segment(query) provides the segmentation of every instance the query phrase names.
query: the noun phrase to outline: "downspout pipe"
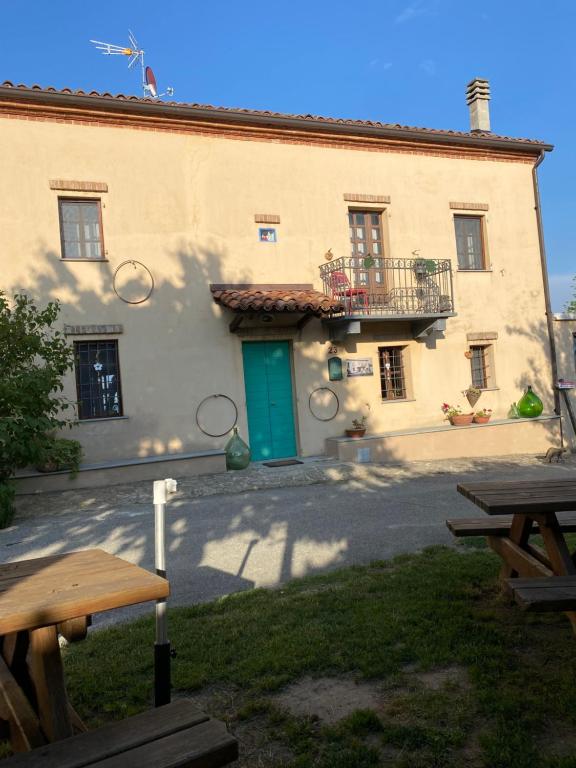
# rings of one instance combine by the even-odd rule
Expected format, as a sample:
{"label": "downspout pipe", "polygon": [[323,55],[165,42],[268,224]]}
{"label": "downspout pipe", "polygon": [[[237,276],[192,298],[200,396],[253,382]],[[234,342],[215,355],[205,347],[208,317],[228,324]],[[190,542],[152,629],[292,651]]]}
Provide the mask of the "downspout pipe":
{"label": "downspout pipe", "polygon": [[539,246],[544,291],[545,301],[545,308],[550,346],[554,399],[554,409],[556,414],[560,416],[561,412],[560,394],[557,388],[558,376],[558,371],[554,330],[554,322],[551,304],[547,265],[546,253],[544,239],[537,169],[543,161],[545,156],[545,151],[542,149],[537,160],[533,166],[532,173]]}

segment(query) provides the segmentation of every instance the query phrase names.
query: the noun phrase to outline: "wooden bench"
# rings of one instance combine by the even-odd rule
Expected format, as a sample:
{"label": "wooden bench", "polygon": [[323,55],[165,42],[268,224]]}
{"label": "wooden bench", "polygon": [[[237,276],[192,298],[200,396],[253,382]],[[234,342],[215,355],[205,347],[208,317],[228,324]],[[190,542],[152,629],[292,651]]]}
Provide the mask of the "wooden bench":
{"label": "wooden bench", "polygon": [[516,600],[522,608],[528,611],[541,612],[576,611],[576,576],[555,576],[543,578],[518,578],[508,579],[507,583]]}
{"label": "wooden bench", "polygon": [[[446,521],[446,525],[455,537],[478,536],[509,536],[513,517],[512,515],[493,515],[489,517],[485,516],[481,518],[462,518],[450,519]],[[558,515],[560,526],[560,530],[564,533],[569,533],[576,532],[576,513],[565,513]],[[533,533],[539,533],[538,524],[534,522]]]}
{"label": "wooden bench", "polygon": [[17,754],[6,761],[7,768],[135,768],[216,768],[227,765],[237,759],[238,751],[237,740],[228,733],[223,723],[212,719],[198,710],[190,701],[182,699],[167,705],[97,729],[39,747],[29,752]]}

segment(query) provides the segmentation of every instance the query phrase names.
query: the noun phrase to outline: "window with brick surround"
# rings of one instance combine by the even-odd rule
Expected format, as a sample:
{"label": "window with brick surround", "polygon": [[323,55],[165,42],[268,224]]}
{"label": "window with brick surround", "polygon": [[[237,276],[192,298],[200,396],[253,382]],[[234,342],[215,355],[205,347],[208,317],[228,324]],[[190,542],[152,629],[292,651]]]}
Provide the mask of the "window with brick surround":
{"label": "window with brick surround", "polygon": [[383,400],[407,399],[406,379],[404,361],[405,347],[394,346],[396,347],[379,347],[379,361],[381,385],[381,394]]}
{"label": "window with brick surround", "polygon": [[103,341],[83,341],[74,343],[75,363],[79,420],[116,417],[123,415],[118,352],[118,342],[113,339]]}
{"label": "window with brick surround", "polygon": [[458,266],[459,270],[482,270],[486,269],[486,262],[484,242],[484,238],[483,217],[479,216],[459,215],[455,215],[454,220],[457,252]]}
{"label": "window with brick surround", "polygon": [[62,259],[71,259],[102,260],[104,256],[101,209],[100,199],[87,199],[59,198],[59,213]]}
{"label": "window with brick surround", "polygon": [[479,389],[484,389],[491,388],[494,384],[494,375],[492,349],[492,345],[475,345],[470,347],[471,379],[473,386]]}

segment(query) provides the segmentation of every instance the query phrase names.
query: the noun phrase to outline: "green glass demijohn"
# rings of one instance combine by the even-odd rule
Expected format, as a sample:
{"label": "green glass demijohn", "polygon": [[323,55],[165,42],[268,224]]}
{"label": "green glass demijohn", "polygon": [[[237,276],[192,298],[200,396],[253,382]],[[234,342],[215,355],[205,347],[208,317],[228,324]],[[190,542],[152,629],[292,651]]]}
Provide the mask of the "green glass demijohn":
{"label": "green glass demijohn", "polygon": [[543,410],[543,404],[539,397],[532,391],[532,387],[529,385],[526,391],[520,400],[518,401],[517,408],[520,417],[525,418],[534,418],[540,416]]}
{"label": "green glass demijohn", "polygon": [[250,448],[242,439],[239,435],[237,427],[233,427],[233,434],[225,446],[226,466],[227,470],[241,470],[247,468],[250,462],[251,457]]}

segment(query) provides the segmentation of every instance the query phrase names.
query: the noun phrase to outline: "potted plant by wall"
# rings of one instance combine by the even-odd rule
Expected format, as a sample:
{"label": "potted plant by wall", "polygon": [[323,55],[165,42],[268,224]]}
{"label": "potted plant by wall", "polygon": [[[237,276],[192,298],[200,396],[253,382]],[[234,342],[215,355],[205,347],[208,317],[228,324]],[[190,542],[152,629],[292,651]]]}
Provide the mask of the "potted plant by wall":
{"label": "potted plant by wall", "polygon": [[445,415],[446,420],[450,421],[451,425],[458,426],[469,425],[473,422],[474,413],[463,414],[460,406],[453,406],[446,403],[443,403],[441,407]]}
{"label": "potted plant by wall", "polygon": [[39,452],[38,459],[36,466],[37,471],[44,472],[53,472],[63,470],[70,470],[71,477],[75,477],[78,473],[82,457],[82,448],[79,441],[62,438],[55,438],[43,446]]}
{"label": "potted plant by wall", "polygon": [[474,414],[474,420],[473,418],[474,423],[480,424],[484,424],[489,422],[493,410],[484,408]]}
{"label": "potted plant by wall", "polygon": [[356,438],[360,438],[364,436],[366,431],[367,416],[362,416],[352,420],[352,428],[346,429],[345,432],[347,437]]}

